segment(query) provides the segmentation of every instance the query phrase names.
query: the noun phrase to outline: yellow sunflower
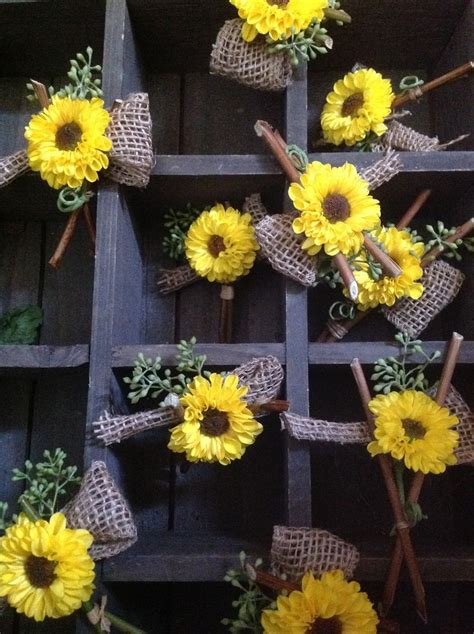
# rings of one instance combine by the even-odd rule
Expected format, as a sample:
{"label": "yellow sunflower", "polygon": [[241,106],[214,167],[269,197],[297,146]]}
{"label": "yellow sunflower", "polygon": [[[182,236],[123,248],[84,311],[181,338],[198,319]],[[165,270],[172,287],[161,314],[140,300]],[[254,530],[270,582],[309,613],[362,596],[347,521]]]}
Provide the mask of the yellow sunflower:
{"label": "yellow sunflower", "polygon": [[[359,263],[360,270],[354,270],[354,276],[358,284],[359,292],[357,301],[359,309],[363,311],[382,305],[393,306],[398,299],[405,296],[418,300],[423,294],[423,286],[419,281],[423,274],[423,270],[421,266],[421,261],[425,248],[424,243],[413,243],[409,233],[405,231],[400,231],[395,228],[381,228],[372,233],[374,240],[380,244],[384,250],[400,267],[401,273],[397,278],[383,275],[377,281],[371,277],[367,263],[367,254],[363,249],[357,259]],[[343,292],[347,295],[346,288]]]}
{"label": "yellow sunflower", "polygon": [[380,203],[370,195],[367,182],[360,177],[352,164],[347,163],[340,167],[335,167],[317,162],[313,162],[307,166],[301,178],[301,184],[293,183],[289,189],[289,195],[300,214],[293,222],[293,230],[298,234],[304,234],[306,238],[301,246],[311,255],[315,255],[323,248],[328,255],[335,255],[339,252],[348,255],[359,251],[363,242],[363,230],[374,230],[380,223]]}
{"label": "yellow sunflower", "polygon": [[383,79],[382,75],[370,68],[362,69],[347,74],[343,79],[336,82],[331,93],[327,96],[326,103],[322,111],[321,122],[324,137],[327,142],[337,145],[344,143],[351,146],[362,140],[371,132],[379,136],[383,135],[386,131],[385,119],[391,112],[391,108],[394,97],[390,80]]}
{"label": "yellow sunflower", "polygon": [[370,402],[369,407],[375,417],[375,440],[368,444],[368,449],[372,456],[382,453],[390,454],[397,460],[404,460],[406,467],[415,471],[438,474],[444,472],[447,466],[457,463],[453,452],[458,442],[458,433],[450,429],[459,423],[457,417],[450,414],[449,410],[440,406],[423,392],[412,390],[402,392],[392,392],[386,395],[378,395]]}
{"label": "yellow sunflower", "polygon": [[66,185],[72,188],[80,187],[85,179],[90,182],[96,181],[100,170],[108,167],[109,161],[105,153],[111,149],[113,143],[104,135],[110,120],[108,112],[103,108],[104,102],[100,99],[83,100],[66,97],[53,96],[51,104],[40,113],[32,117],[25,131],[25,137],[28,142],[28,155],[30,167],[34,171],[39,171],[42,179],[46,180],[51,187],[58,189]]}
{"label": "yellow sunflower", "polygon": [[314,578],[312,572],[307,572],[304,576],[302,582],[302,591],[292,591],[288,597],[280,596],[277,600],[277,608],[273,610],[264,610],[262,616],[262,625],[265,634],[375,634],[379,619],[366,593],[360,592],[360,585],[356,582],[347,582],[341,569],[323,573],[319,580]]}
{"label": "yellow sunflower", "polygon": [[218,374],[211,374],[209,379],[196,377],[181,400],[184,411],[184,422],[172,429],[168,448],[177,453],[186,453],[187,460],[191,462],[218,462],[223,465],[228,465],[231,461],[242,457],[247,447],[252,444],[263,429],[262,425],[256,421],[243,398],[249,389],[245,386],[238,387],[238,376],[230,375],[224,379]]}
{"label": "yellow sunflower", "polygon": [[94,539],[87,530],[75,530],[66,528],[66,520],[63,514],[57,512],[48,520],[30,521],[25,515],[21,514],[16,524],[6,529],[5,535],[0,540],[0,597],[5,597],[11,607],[36,621],[42,621],[47,617],[58,618],[70,615],[81,607],[82,603],[89,600],[94,588],[94,563],[87,551]]}
{"label": "yellow sunflower", "polygon": [[286,39],[291,36],[293,30],[297,33],[307,28],[314,18],[320,22],[324,16],[324,11],[328,6],[328,0],[229,0],[238,10],[239,17],[243,19],[242,36],[245,41],[252,42],[258,34],[269,35],[274,42],[282,37]]}
{"label": "yellow sunflower", "polygon": [[222,204],[216,204],[211,210],[202,212],[189,228],[185,241],[185,253],[190,265],[200,277],[205,277],[211,282],[229,284],[241,277],[248,274],[254,263],[259,246],[254,235],[254,230],[250,214],[242,214],[231,207],[226,209]]}

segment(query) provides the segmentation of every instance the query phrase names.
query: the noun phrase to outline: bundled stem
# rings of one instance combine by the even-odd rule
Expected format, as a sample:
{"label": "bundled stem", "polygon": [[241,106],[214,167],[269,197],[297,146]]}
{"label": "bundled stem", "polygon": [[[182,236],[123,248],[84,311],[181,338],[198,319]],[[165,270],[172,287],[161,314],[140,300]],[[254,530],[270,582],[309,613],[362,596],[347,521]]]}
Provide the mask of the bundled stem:
{"label": "bundled stem", "polygon": [[[123,619],[105,610],[101,615],[99,607],[95,605],[91,600],[83,603],[83,609],[89,622],[93,625],[96,631],[100,634],[106,634],[108,630],[103,628],[101,624],[102,616],[120,632],[127,634],[147,634],[145,631],[132,625]],[[95,615],[99,612],[99,621]]]}
{"label": "bundled stem", "polygon": [[[457,362],[463,337],[457,333],[453,333],[443,367],[441,378],[438,387],[435,399],[438,405],[442,406],[446,398]],[[393,603],[398,583],[404,554],[400,540],[397,538],[392,557],[384,589],[382,600],[382,609],[384,615],[388,613]],[[410,503],[417,503],[419,498],[424,481],[425,475],[419,470],[413,478],[407,500]]]}
{"label": "bundled stem", "polygon": [[50,266],[57,269],[61,264],[63,257],[74,234],[77,226],[80,215],[84,212],[82,207],[70,214],[68,221],[54,253],[48,262]]}
{"label": "bundled stem", "polygon": [[222,285],[220,294],[221,304],[219,327],[219,343],[231,343],[232,339],[232,333],[234,288],[229,285]]}

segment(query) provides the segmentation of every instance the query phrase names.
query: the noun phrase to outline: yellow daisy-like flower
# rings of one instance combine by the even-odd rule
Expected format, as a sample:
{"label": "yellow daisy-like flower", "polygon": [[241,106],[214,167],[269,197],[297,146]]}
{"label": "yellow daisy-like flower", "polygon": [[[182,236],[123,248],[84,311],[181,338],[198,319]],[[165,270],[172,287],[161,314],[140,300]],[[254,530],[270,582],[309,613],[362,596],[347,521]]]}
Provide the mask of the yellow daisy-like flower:
{"label": "yellow daisy-like flower", "polygon": [[298,234],[304,234],[306,238],[301,246],[311,255],[316,255],[324,246],[324,251],[331,256],[341,252],[345,255],[353,254],[359,251],[363,242],[363,230],[374,230],[380,223],[380,203],[370,195],[367,182],[360,177],[352,164],[347,163],[340,167],[335,167],[317,162],[313,162],[307,166],[300,183],[293,183],[288,190],[295,207],[302,213],[293,221],[293,230]]}
{"label": "yellow daisy-like flower", "polygon": [[302,582],[302,591],[292,591],[287,598],[283,596],[278,597],[276,610],[264,610],[262,616],[262,624],[265,634],[375,634],[379,620],[375,611],[366,593],[360,592],[360,585],[356,582],[347,582],[341,569],[323,573],[320,580],[314,578],[312,572],[307,572],[304,576]]}
{"label": "yellow daisy-like flower", "polygon": [[254,230],[250,214],[243,214],[231,207],[226,209],[222,204],[216,204],[211,210],[202,212],[189,228],[185,241],[185,253],[190,265],[200,277],[205,277],[211,282],[229,284],[248,274],[254,263],[259,246],[254,235]]}
{"label": "yellow daisy-like flower", "polygon": [[320,22],[324,16],[324,11],[328,6],[328,0],[229,0],[238,10],[239,17],[243,19],[242,36],[245,41],[252,42],[258,34],[269,35],[274,42],[282,37],[286,39],[292,35],[292,28],[297,33],[307,28],[314,18]]}
{"label": "yellow daisy-like flower", "polygon": [[402,392],[392,392],[386,395],[378,395],[370,402],[369,407],[375,417],[375,440],[368,444],[368,449],[372,456],[382,453],[389,454],[397,460],[403,460],[407,468],[425,473],[443,474],[447,465],[456,464],[456,458],[453,452],[458,442],[458,433],[450,429],[459,423],[457,417],[451,414],[447,408],[441,407],[423,392],[412,390]]}
{"label": "yellow daisy-like flower", "polygon": [[30,521],[25,515],[21,514],[16,524],[6,529],[5,535],[0,540],[0,597],[5,597],[11,607],[36,621],[43,621],[45,617],[58,618],[68,616],[81,607],[82,603],[89,600],[94,588],[94,563],[87,551],[94,539],[88,531],[67,529],[64,514],[56,513],[48,520]]}
{"label": "yellow daisy-like flower", "polygon": [[189,462],[218,462],[223,465],[227,465],[232,461],[242,457],[247,447],[253,444],[263,429],[262,425],[256,421],[243,398],[249,389],[245,386],[238,387],[238,378],[235,374],[223,378],[218,374],[211,374],[209,379],[196,377],[181,400],[184,411],[184,422],[172,429],[168,448],[177,453],[185,453]]}
{"label": "yellow daisy-like flower", "polygon": [[[382,305],[393,306],[398,299],[405,296],[414,299],[419,299],[423,293],[423,286],[419,281],[423,274],[423,270],[421,266],[421,261],[425,248],[424,243],[413,243],[409,233],[405,231],[400,231],[395,228],[382,228],[372,233],[372,236],[376,242],[380,243],[385,252],[400,266],[401,273],[398,277],[382,276],[379,280],[375,280],[370,276],[366,253],[363,249],[357,259],[361,270],[355,270],[354,275],[359,287],[359,294],[357,300],[358,308],[363,311]],[[343,289],[346,296],[347,290]]]}
{"label": "yellow daisy-like flower", "polygon": [[75,188],[81,186],[84,180],[95,182],[98,178],[98,172],[108,167],[109,161],[105,153],[111,149],[113,143],[104,135],[111,119],[108,113],[103,107],[104,103],[101,99],[82,100],[65,97],[53,96],[51,104],[40,113],[33,116],[25,130],[25,137],[28,142],[28,156],[31,169],[40,172],[41,177],[54,189],[59,189],[64,186]]}
{"label": "yellow daisy-like flower", "polygon": [[349,146],[363,140],[371,132],[379,136],[383,135],[386,131],[385,119],[391,112],[391,108],[394,97],[390,80],[383,79],[382,75],[370,69],[361,69],[347,74],[343,79],[336,82],[331,93],[327,96],[326,103],[322,111],[321,122],[324,137],[327,142],[337,145],[344,143]]}

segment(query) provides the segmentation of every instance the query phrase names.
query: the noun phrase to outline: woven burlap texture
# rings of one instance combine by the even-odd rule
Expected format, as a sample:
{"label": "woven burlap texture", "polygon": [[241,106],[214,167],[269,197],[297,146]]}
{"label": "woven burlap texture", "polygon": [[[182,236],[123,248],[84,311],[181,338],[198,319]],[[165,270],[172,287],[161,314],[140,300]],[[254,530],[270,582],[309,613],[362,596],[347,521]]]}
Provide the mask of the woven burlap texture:
{"label": "woven burlap texture", "polygon": [[382,158],[369,167],[358,171],[362,178],[368,182],[369,190],[372,191],[389,181],[399,173],[403,166],[398,154],[391,150],[388,150]]}
{"label": "woven burlap texture", "polygon": [[241,33],[243,21],[237,18],[225,22],[218,34],[211,53],[210,68],[210,73],[228,77],[246,86],[265,91],[282,91],[291,83],[292,69],[288,56],[283,53],[270,53],[264,39],[259,37],[253,43],[248,43],[243,40]]}
{"label": "woven burlap texture", "polygon": [[382,138],[380,143],[378,144],[377,149],[384,150],[391,148],[405,151],[424,152],[438,151],[443,150],[452,145],[459,142],[470,135],[462,135],[444,144],[440,144],[438,137],[430,137],[419,132],[397,121],[393,120],[389,123],[387,132]]}
{"label": "woven burlap texture", "polygon": [[29,171],[29,167],[28,158],[26,150],[22,150],[10,156],[0,158],[0,188],[4,187],[21,175]]}
{"label": "woven burlap texture", "polygon": [[233,373],[239,377],[239,384],[248,386],[248,391],[245,400],[250,403],[264,403],[275,399],[279,394],[284,377],[284,372],[282,366],[276,357],[269,355],[270,356],[254,358],[248,362],[237,367]]}
{"label": "woven burlap texture", "polygon": [[255,231],[262,255],[268,260],[274,270],[298,282],[307,287],[316,286],[317,282],[317,259],[306,252],[301,247],[304,237],[295,233],[292,228],[293,214],[277,214],[267,216],[257,224]]}
{"label": "woven burlap texture", "polygon": [[79,492],[65,507],[63,511],[67,520],[68,527],[78,529],[86,529],[92,534],[94,541],[89,553],[93,559],[97,560],[111,557],[125,550],[137,541],[137,531],[132,514],[125,499],[118,489],[104,462],[96,461],[91,466],[83,477]]}
{"label": "woven burlap texture", "polygon": [[242,209],[244,213],[248,213],[251,215],[254,226],[258,224],[263,218],[267,216],[267,210],[262,202],[260,193],[254,193],[247,197],[244,202]]}
{"label": "woven burlap texture", "polygon": [[110,160],[109,177],[118,182],[126,185],[143,188],[148,185],[150,174],[154,161],[152,142],[152,124],[149,105],[149,98],[147,93],[132,93],[125,100],[116,102],[111,110],[111,123],[107,133],[112,142],[112,149],[109,154]]}
{"label": "woven burlap texture", "polygon": [[181,418],[176,408],[172,407],[162,407],[158,409],[145,411],[127,415],[112,416],[107,412],[97,421],[93,422],[93,429],[97,438],[103,442],[107,446],[118,443],[141,432],[159,427],[167,427],[181,422]]}
{"label": "woven burlap texture", "polygon": [[459,292],[465,277],[463,273],[443,260],[437,260],[426,267],[421,281],[424,287],[424,292],[420,299],[416,300],[406,297],[399,299],[393,307],[382,307],[382,312],[388,321],[394,325],[400,332],[406,332],[411,336],[417,338],[435,317],[449,304],[453,301]]}
{"label": "woven burlap texture", "polygon": [[194,283],[200,279],[199,275],[187,264],[171,269],[162,269],[160,272],[160,276],[158,282],[158,287],[161,294],[170,294]]}
{"label": "woven burlap texture", "polygon": [[325,530],[314,528],[303,528],[280,526],[274,526],[271,553],[271,568],[273,573],[277,575],[286,574],[288,579],[292,581],[299,581],[306,572],[310,570],[318,577],[328,570],[339,569],[343,571],[346,578],[349,579],[353,577],[354,571],[359,561],[359,553],[356,547],[333,534]]}

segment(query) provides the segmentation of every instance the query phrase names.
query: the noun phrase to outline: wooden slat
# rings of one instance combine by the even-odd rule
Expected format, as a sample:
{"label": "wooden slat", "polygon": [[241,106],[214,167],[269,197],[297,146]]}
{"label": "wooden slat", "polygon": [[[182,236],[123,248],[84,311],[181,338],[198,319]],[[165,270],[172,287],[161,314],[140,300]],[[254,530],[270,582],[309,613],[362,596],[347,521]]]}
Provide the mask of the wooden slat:
{"label": "wooden slat", "polygon": [[81,345],[67,346],[24,345],[0,346],[0,368],[15,368],[38,369],[65,368],[71,368],[86,365],[89,361],[89,347],[86,343]]}

